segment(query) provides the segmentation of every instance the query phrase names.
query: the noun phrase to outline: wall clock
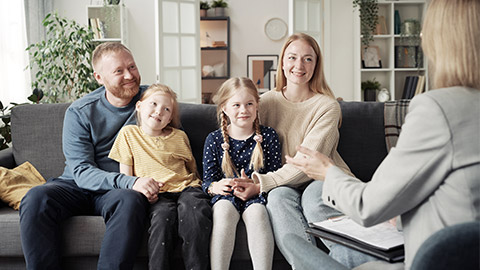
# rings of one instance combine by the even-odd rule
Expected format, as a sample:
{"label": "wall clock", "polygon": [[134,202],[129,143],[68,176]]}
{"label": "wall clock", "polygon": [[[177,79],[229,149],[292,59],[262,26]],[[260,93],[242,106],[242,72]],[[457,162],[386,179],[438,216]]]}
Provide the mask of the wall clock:
{"label": "wall clock", "polygon": [[287,32],[287,26],[285,22],[282,19],[278,18],[271,18],[265,25],[265,33],[268,38],[274,41],[276,41],[280,40],[286,36]]}

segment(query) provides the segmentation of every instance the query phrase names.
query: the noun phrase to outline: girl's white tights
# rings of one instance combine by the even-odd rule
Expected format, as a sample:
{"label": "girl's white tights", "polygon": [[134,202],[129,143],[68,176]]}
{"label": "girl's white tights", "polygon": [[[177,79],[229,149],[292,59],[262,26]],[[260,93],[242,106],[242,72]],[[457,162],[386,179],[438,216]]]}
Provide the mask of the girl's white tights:
{"label": "girl's white tights", "polygon": [[[235,241],[237,224],[241,216],[230,201],[224,200],[220,200],[215,203],[213,207],[213,227],[210,246],[210,258],[212,270],[228,270],[234,247]],[[255,270],[272,270],[274,246],[274,240],[268,214],[264,205],[258,204],[252,204],[247,209],[242,216],[246,227],[249,250],[253,265]]]}

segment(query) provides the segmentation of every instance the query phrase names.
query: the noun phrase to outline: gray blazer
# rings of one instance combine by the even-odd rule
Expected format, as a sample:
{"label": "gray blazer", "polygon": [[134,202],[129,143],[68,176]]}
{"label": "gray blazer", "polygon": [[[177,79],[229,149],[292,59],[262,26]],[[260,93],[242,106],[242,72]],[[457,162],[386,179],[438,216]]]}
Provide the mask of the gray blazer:
{"label": "gray blazer", "polygon": [[322,197],[326,204],[343,212],[365,226],[371,226],[401,215],[405,241],[405,267],[409,268],[419,247],[430,235],[447,226],[479,219],[480,215],[480,90],[460,87],[454,87],[430,91],[412,99],[397,145],[390,152],[375,172],[370,182],[366,183],[345,174],[338,167],[333,167],[328,170],[323,188]]}

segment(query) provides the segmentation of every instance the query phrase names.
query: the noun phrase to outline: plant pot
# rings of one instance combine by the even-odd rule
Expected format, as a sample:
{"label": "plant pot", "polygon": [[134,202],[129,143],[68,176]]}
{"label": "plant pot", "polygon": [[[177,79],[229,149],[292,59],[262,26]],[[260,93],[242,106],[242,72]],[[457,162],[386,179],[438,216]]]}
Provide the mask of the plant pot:
{"label": "plant pot", "polygon": [[365,89],[364,92],[364,101],[376,101],[376,90],[374,89]]}
{"label": "plant pot", "polygon": [[207,10],[205,9],[200,9],[200,17],[207,17]]}
{"label": "plant pot", "polygon": [[221,17],[225,16],[225,8],[223,7],[216,7],[214,8],[215,16],[217,16]]}

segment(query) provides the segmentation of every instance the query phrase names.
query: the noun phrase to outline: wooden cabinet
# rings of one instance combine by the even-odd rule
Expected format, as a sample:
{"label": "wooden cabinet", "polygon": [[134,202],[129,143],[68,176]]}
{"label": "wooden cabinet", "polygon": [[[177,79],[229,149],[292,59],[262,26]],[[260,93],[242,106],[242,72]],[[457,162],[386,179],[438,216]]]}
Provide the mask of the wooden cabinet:
{"label": "wooden cabinet", "polygon": [[[390,94],[390,100],[396,100],[401,99],[403,94],[405,81],[408,76],[425,76],[425,89],[428,90],[428,67],[426,59],[421,50],[419,37],[411,34],[413,24],[418,23],[417,27],[421,28],[426,7],[425,1],[380,1],[378,3],[379,26],[373,38],[369,45],[370,49],[366,51],[364,46],[361,41],[360,28],[360,20],[358,17],[358,9],[355,13],[355,59],[354,63],[355,67],[354,77],[355,85],[355,90],[354,98],[357,100],[364,100],[361,88],[361,82],[374,79],[380,82],[382,88],[386,88]],[[376,65],[377,57],[381,65]],[[373,59],[368,56],[375,56],[374,54],[378,54]]]}
{"label": "wooden cabinet", "polygon": [[229,78],[230,78],[230,17],[200,17],[200,36],[201,56],[202,78],[202,103],[211,103],[211,97],[223,82]]}
{"label": "wooden cabinet", "polygon": [[112,41],[115,42],[120,42],[123,44],[127,45],[127,34],[126,27],[127,25],[126,20],[125,7],[122,3],[118,5],[87,5],[87,22],[89,26],[91,26],[95,34],[95,41],[102,42]]}

